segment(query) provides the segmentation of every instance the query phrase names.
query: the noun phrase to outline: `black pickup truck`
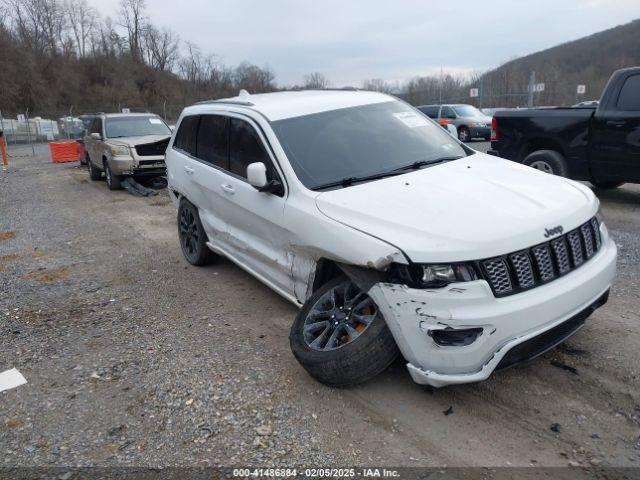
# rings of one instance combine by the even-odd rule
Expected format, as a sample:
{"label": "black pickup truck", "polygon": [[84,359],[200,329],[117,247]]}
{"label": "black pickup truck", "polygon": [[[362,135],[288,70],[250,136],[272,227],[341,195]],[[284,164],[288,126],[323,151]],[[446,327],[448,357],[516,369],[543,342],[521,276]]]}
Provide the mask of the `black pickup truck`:
{"label": "black pickup truck", "polygon": [[492,153],[507,159],[519,162],[546,172],[579,180],[587,180],[599,188],[615,188],[627,182],[640,184],[640,66],[616,71],[608,81],[597,108],[590,107],[548,108],[500,111],[495,114],[492,125]]}

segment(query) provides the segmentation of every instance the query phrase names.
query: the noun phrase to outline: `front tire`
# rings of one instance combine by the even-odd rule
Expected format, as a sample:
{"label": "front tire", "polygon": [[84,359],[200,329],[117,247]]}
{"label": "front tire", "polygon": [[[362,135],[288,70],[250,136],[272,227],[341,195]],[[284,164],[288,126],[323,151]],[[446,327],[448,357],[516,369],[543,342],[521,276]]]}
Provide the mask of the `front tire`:
{"label": "front tire", "polygon": [[182,198],[179,205],[178,212],[178,232],[180,243],[184,257],[191,264],[197,266],[201,266],[209,264],[217,259],[217,255],[206,246],[207,236],[202,226],[197,208],[186,199]]}
{"label": "front tire", "polygon": [[110,190],[118,190],[122,189],[121,183],[122,177],[113,173],[109,164],[105,158],[103,162],[106,181],[107,185]]}
{"label": "front tire", "polygon": [[344,387],[358,384],[370,379],[382,372],[395,360],[399,353],[396,343],[379,309],[370,297],[349,280],[343,277],[338,277],[328,282],[315,292],[307,301],[296,317],[290,333],[290,346],[295,357],[310,375],[322,383],[335,387]]}
{"label": "front tire", "polygon": [[523,164],[544,172],[558,176],[567,177],[569,173],[565,158],[561,153],[553,150],[539,150],[531,153],[523,159]]}
{"label": "front tire", "polygon": [[93,181],[97,181],[101,180],[102,176],[102,172],[95,167],[95,166],[89,157],[87,157],[87,162],[89,175],[91,180]]}

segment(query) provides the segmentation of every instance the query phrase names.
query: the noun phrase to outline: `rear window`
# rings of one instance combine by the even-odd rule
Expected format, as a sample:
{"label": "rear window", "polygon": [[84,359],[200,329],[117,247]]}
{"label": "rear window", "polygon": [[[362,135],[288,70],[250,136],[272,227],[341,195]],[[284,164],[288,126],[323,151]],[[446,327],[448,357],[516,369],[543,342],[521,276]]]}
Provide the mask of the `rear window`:
{"label": "rear window", "polygon": [[617,109],[625,111],[640,111],[640,75],[634,75],[627,78],[620,92],[617,103]]}
{"label": "rear window", "polygon": [[174,147],[183,151],[193,156],[197,156],[197,133],[199,122],[199,116],[187,116],[181,120],[174,142]]}

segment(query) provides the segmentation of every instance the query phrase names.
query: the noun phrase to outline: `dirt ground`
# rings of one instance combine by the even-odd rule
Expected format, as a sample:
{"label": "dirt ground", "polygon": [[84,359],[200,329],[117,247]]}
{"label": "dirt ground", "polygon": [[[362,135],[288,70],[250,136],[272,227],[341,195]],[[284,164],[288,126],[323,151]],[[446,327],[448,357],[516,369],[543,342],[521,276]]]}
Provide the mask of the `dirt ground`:
{"label": "dirt ground", "polygon": [[53,165],[42,148],[37,158],[13,158],[9,171],[0,173],[0,372],[16,366],[29,383],[0,394],[0,451],[3,466],[100,465],[172,466],[197,465],[294,465],[493,466],[640,465],[640,186],[626,186],[614,191],[598,191],[606,222],[619,247],[618,275],[608,304],[590,318],[584,328],[563,346],[530,363],[492,376],[483,383],[432,390],[413,384],[401,360],[383,374],[361,387],[337,390],[316,383],[297,363],[289,350],[288,331],[297,309],[227,260],[205,268],[192,267],[183,260],[177,238],[176,213],[165,192],[146,199],[108,190],[104,182],[90,182],[86,169],[75,164]]}

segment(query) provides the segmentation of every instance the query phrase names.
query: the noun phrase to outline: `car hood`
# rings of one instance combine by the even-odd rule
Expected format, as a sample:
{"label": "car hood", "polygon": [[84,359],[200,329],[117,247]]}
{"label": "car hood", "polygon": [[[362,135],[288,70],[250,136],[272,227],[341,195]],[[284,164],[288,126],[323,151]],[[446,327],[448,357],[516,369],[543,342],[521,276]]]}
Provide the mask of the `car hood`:
{"label": "car hood", "polygon": [[547,174],[516,163],[480,153],[476,153],[466,158],[430,167],[406,174],[321,193],[316,196],[316,206],[327,217],[389,243],[400,249],[414,262],[447,262],[483,259],[512,252],[547,241],[546,230],[561,226],[565,232],[577,227],[596,214],[598,207],[598,200],[589,189],[580,183]]}
{"label": "car hood", "polygon": [[146,135],[144,136],[138,136],[115,138],[111,138],[107,139],[107,142],[114,145],[125,145],[130,147],[134,147],[138,145],[150,144],[153,143],[168,139],[172,135]]}

